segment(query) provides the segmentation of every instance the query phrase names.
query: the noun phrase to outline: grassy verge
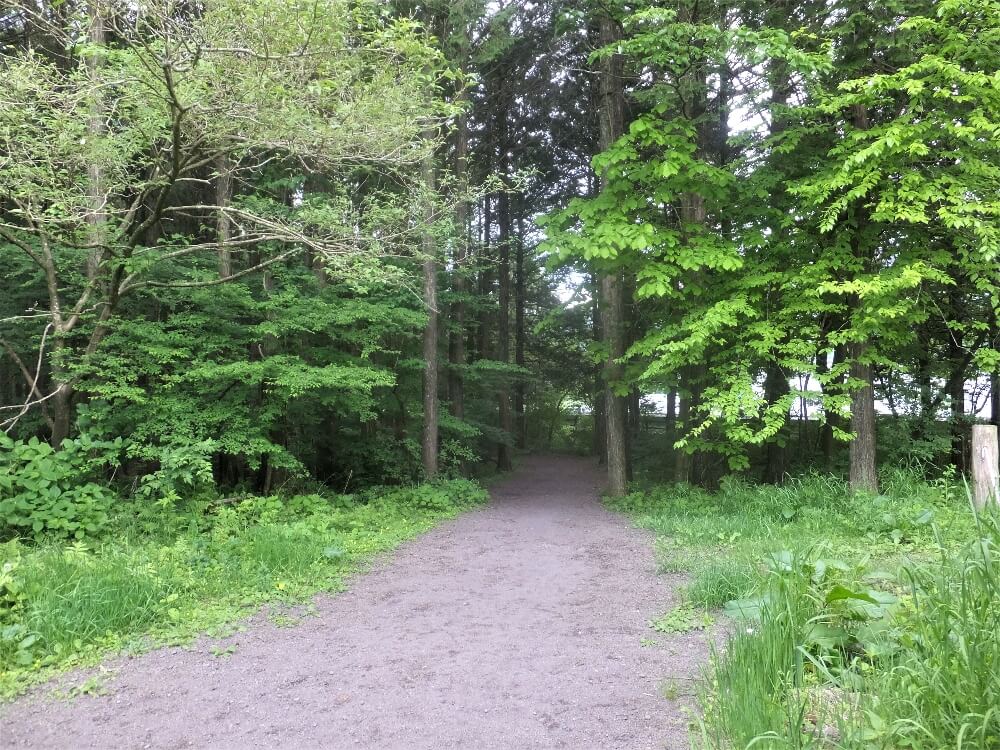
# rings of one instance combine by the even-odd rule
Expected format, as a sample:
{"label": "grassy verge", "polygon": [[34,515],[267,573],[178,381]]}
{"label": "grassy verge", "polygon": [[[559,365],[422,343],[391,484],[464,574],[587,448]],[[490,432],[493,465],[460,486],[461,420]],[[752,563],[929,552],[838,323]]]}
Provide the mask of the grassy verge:
{"label": "grassy verge", "polygon": [[706,748],[926,748],[1000,748],[1000,524],[995,516],[975,517],[963,489],[946,480],[930,485],[901,473],[888,478],[884,496],[851,495],[842,483],[826,477],[806,477],[781,488],[748,486],[731,480],[714,496],[692,488],[660,487],[612,503],[655,532],[662,569],[688,571],[692,578],[683,604],[685,619],[667,612],[663,621],[691,620],[690,611],[724,612],[734,624],[728,645],[713,654],[702,695],[703,716],[695,731],[695,743]]}
{"label": "grassy verge", "polygon": [[140,651],[162,644],[186,642],[203,632],[219,632],[267,603],[289,606],[307,601],[315,593],[340,589],[345,577],[376,555],[485,500],[485,492],[472,482],[452,481],[412,488],[375,491],[358,496],[273,498],[254,498],[217,508],[182,511],[123,509],[112,532],[99,542],[70,544],[45,543],[28,545],[15,540],[0,546],[0,697],[11,697],[69,667],[92,664],[117,650]]}

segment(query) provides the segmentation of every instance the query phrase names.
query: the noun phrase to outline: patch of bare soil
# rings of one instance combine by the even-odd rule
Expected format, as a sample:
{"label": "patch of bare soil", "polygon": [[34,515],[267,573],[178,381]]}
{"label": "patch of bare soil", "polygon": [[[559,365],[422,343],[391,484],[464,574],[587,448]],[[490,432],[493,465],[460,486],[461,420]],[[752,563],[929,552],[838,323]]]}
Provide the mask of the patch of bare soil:
{"label": "patch of bare soil", "polygon": [[491,503],[411,541],[372,570],[354,579],[346,593],[316,599],[318,614],[289,629],[256,619],[248,630],[224,641],[200,640],[192,649],[162,649],[136,658],[115,660],[103,695],[83,695],[68,701],[51,697],[51,686],[0,708],[0,745],[4,748],[369,748],[432,749],[547,748],[599,749],[686,748],[689,698],[709,651],[705,632],[668,636],[650,631],[646,622],[672,606],[679,579],[656,574],[649,536],[600,506],[597,496],[601,475],[590,460],[567,457],[532,457],[493,490]]}

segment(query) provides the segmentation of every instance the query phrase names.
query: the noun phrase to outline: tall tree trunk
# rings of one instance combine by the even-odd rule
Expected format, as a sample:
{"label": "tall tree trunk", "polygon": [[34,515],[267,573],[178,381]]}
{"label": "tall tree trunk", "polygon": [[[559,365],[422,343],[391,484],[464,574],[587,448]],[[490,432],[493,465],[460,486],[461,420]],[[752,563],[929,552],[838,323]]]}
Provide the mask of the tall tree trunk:
{"label": "tall tree trunk", "polygon": [[492,237],[493,205],[491,196],[487,195],[483,200],[483,212],[482,238],[480,249],[478,297],[480,306],[477,318],[476,345],[476,354],[479,359],[489,359],[492,351],[489,333],[490,323],[489,307],[486,303],[492,293],[494,284],[493,271],[494,259],[492,249]]}
{"label": "tall tree trunk", "polygon": [[[424,280],[423,299],[428,316],[423,337],[424,376],[423,381],[423,403],[424,417],[422,439],[422,458],[425,478],[434,479],[438,472],[438,329],[437,266],[435,240],[431,225],[434,214],[432,199],[435,183],[433,157],[429,155],[424,160],[421,169],[423,185],[426,192],[423,220],[426,224],[422,237],[423,271]],[[433,140],[434,132],[424,134],[427,140]]]}
{"label": "tall tree trunk", "polygon": [[[606,443],[609,493],[614,496],[622,496],[627,492],[626,409],[625,399],[613,391],[623,378],[623,369],[618,361],[625,353],[624,295],[622,274],[615,269],[600,274],[602,329],[608,353],[604,368]],[[599,74],[600,98],[600,132],[599,147],[602,152],[608,151],[623,133],[624,119],[623,61],[621,55],[615,54],[601,59]],[[600,45],[607,48],[621,39],[620,26],[605,12],[599,19]]]}
{"label": "tall tree trunk", "polygon": [[[454,171],[458,196],[455,207],[456,246],[452,279],[452,289],[454,301],[451,307],[451,326],[449,340],[448,392],[450,413],[458,419],[464,419],[464,404],[465,394],[463,369],[466,363],[465,339],[466,333],[466,304],[464,298],[467,292],[466,266],[469,255],[469,204],[467,197],[469,183],[468,174],[468,118],[464,110],[457,119],[455,128]],[[464,73],[467,51],[467,35],[462,54],[462,69]]]}
{"label": "tall tree trunk", "polygon": [[[498,269],[499,283],[498,287],[499,299],[498,318],[499,360],[505,364],[510,362],[510,308],[511,294],[510,249],[512,233],[509,192],[505,189],[498,197],[498,252],[499,258]],[[512,468],[511,447],[508,441],[513,435],[513,421],[509,386],[505,377],[504,383],[498,395],[500,429],[506,434],[498,445],[497,460],[497,469],[506,472]]]}
{"label": "tall tree trunk", "polygon": [[[787,472],[787,453],[786,444],[788,439],[787,408],[785,422],[779,431],[766,445],[766,461],[763,479],[766,484],[778,484],[782,483]],[[784,370],[776,362],[772,361],[768,364],[765,381],[765,399],[769,405],[773,405],[788,396],[790,389],[788,377]]]}
{"label": "tall tree trunk", "polygon": [[[850,486],[853,491],[878,492],[876,460],[876,424],[872,367],[865,361],[869,348],[868,341],[854,341],[849,348],[851,363],[850,375],[852,379],[861,383],[852,394],[851,425],[853,436],[850,448]],[[870,243],[865,236],[869,223],[868,208],[860,202],[855,207],[854,213],[856,221],[851,240],[853,254],[861,264],[865,272],[871,272],[872,262]],[[861,130],[867,130],[870,126],[867,108],[863,105],[855,105],[852,114],[853,126]],[[862,302],[856,295],[851,298],[851,310],[856,313]]]}
{"label": "tall tree trunk", "polygon": [[[518,236],[516,245],[515,274],[515,364],[522,368],[526,366],[526,343],[525,320],[526,291],[525,264],[526,240],[524,227],[523,212],[519,210],[518,221]],[[526,398],[526,386],[524,378],[519,376],[515,389],[515,416],[517,436],[516,445],[519,449],[525,449],[527,445]]]}
{"label": "tall tree trunk", "polygon": [[[599,464],[606,464],[606,424],[605,420],[603,370],[602,366],[598,365],[594,368],[593,401],[592,409],[593,419],[593,440],[592,451],[598,458]],[[589,274],[592,302],[592,337],[595,342],[602,342],[599,280],[595,274]]]}

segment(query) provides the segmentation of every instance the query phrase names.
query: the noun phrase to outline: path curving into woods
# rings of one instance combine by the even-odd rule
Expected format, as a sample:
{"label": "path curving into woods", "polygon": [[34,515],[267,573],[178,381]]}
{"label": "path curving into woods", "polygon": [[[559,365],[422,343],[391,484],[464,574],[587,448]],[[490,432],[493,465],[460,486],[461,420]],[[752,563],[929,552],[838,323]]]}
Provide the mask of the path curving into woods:
{"label": "path curving into woods", "polygon": [[[656,575],[649,536],[600,506],[597,496],[601,475],[590,460],[568,457],[531,457],[492,491],[492,502],[411,541],[372,570],[355,578],[346,593],[317,599],[318,613],[292,628],[280,628],[258,617],[246,631],[222,641],[203,639],[188,650],[167,649],[113,662],[105,694],[58,701],[45,689],[0,708],[0,748],[224,748],[287,747],[436,749],[545,748],[599,749],[687,748],[688,697],[708,652],[705,634],[658,635],[645,624],[672,604],[680,578]],[[665,698],[659,693],[666,678],[680,697]],[[224,659],[212,654],[233,644],[236,652]]]}

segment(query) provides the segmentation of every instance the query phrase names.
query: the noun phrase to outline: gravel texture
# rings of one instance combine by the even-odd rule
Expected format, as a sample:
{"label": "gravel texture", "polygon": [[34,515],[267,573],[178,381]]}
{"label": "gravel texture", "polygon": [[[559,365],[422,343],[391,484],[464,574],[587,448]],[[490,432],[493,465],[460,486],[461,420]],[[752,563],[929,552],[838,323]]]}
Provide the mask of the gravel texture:
{"label": "gravel texture", "polygon": [[[656,575],[649,536],[603,508],[597,498],[601,474],[590,460],[568,457],[528,457],[513,475],[494,486],[491,502],[412,541],[352,581],[346,593],[316,598],[317,614],[288,629],[257,616],[245,631],[225,640],[201,639],[188,649],[170,648],[107,663],[104,695],[84,695],[68,701],[52,697],[51,685],[0,708],[0,748],[305,748],[506,749],[549,748],[598,749],[687,748],[690,698],[708,651],[706,633],[664,636],[649,629],[647,621],[671,607],[680,578]],[[212,655],[233,645],[232,656]]]}

